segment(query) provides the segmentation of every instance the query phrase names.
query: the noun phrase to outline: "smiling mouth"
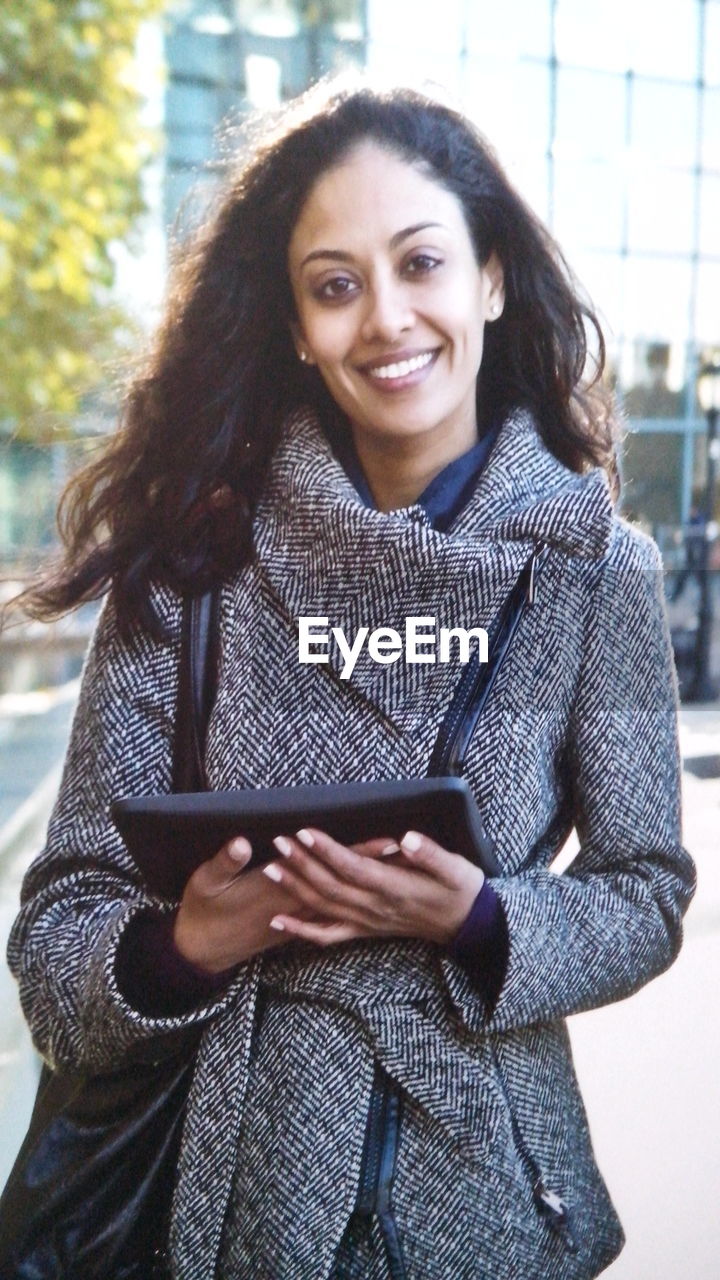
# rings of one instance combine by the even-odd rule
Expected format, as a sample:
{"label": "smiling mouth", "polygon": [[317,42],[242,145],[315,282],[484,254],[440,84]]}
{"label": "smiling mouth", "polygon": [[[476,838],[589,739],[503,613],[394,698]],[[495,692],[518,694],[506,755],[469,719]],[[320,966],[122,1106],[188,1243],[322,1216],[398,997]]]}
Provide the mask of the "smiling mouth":
{"label": "smiling mouth", "polygon": [[436,358],[439,353],[437,349],[409,357],[390,363],[364,366],[363,372],[372,378],[388,381],[402,379],[420,371],[430,365]]}

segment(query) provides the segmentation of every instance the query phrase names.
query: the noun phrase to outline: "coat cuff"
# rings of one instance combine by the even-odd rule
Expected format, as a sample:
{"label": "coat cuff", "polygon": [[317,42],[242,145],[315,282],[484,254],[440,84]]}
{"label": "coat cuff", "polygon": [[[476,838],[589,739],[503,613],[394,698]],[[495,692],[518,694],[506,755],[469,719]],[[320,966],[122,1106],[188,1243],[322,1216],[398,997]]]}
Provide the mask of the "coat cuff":
{"label": "coat cuff", "polygon": [[116,982],[121,994],[133,1008],[146,1017],[173,1017],[188,1013],[223,993],[237,972],[236,966],[218,973],[210,973],[187,960],[175,946],[173,932],[175,915],[144,911],[132,917],[119,942],[115,963]]}
{"label": "coat cuff", "polygon": [[490,882],[486,879],[472,906],[467,918],[446,950],[447,955],[463,969],[473,987],[483,998],[488,1014],[491,1014],[498,1000],[507,971],[509,955],[509,940],[506,917],[501,903]]}

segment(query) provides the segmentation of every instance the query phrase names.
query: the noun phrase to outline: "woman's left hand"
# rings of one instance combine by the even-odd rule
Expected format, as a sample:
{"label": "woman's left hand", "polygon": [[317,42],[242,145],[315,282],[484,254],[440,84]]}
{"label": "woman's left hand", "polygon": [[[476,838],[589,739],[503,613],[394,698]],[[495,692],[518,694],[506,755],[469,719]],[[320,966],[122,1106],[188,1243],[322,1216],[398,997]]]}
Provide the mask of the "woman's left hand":
{"label": "woman's left hand", "polygon": [[410,936],[442,944],[449,943],[465,920],[484,881],[484,872],[460,855],[446,851],[423,834],[408,832],[398,846],[391,846],[391,857],[378,857],[377,852],[364,845],[344,847],[319,830],[302,830],[295,838],[278,837],[274,843],[282,857],[264,868],[266,876],[287,888],[322,921],[306,921],[290,915],[277,915],[270,926],[321,946],[325,946],[369,936]]}

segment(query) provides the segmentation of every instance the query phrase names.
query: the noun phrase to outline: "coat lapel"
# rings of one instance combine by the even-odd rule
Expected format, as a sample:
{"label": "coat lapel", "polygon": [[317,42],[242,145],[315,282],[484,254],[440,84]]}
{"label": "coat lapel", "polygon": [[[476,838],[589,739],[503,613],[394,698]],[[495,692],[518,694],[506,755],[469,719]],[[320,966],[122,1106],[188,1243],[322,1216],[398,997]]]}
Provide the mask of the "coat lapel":
{"label": "coat lapel", "polygon": [[[500,608],[535,544],[549,543],[568,553],[595,558],[603,553],[609,538],[612,510],[604,478],[597,471],[583,477],[571,473],[546,450],[527,414],[517,414],[504,424],[475,492],[449,534],[434,531],[419,505],[387,514],[365,508],[333,453],[317,421],[307,413],[290,419],[257,514],[255,530],[256,565],[269,603],[297,633],[299,617],[328,618],[327,629],[339,627],[351,645],[361,629],[393,628],[404,641],[408,617],[434,618],[436,636],[441,627],[492,628]],[[460,673],[459,663],[408,662],[404,652],[396,662],[382,664],[372,659],[364,643],[350,676],[353,689],[406,730],[431,709],[448,703]],[[321,669],[340,681],[346,659],[332,637],[327,647],[329,663]]]}

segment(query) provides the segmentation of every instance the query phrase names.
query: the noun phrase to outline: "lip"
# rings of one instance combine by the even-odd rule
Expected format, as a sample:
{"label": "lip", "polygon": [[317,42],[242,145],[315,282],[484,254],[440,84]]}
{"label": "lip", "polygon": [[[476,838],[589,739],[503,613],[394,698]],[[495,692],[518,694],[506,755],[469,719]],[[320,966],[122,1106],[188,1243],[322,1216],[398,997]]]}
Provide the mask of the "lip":
{"label": "lip", "polygon": [[[357,366],[357,370],[370,382],[375,389],[386,392],[393,392],[412,387],[425,380],[434,367],[443,347],[436,348],[408,349],[389,352]],[[378,377],[376,371],[382,369],[426,356],[430,357],[426,363],[404,375],[399,377]]]}

